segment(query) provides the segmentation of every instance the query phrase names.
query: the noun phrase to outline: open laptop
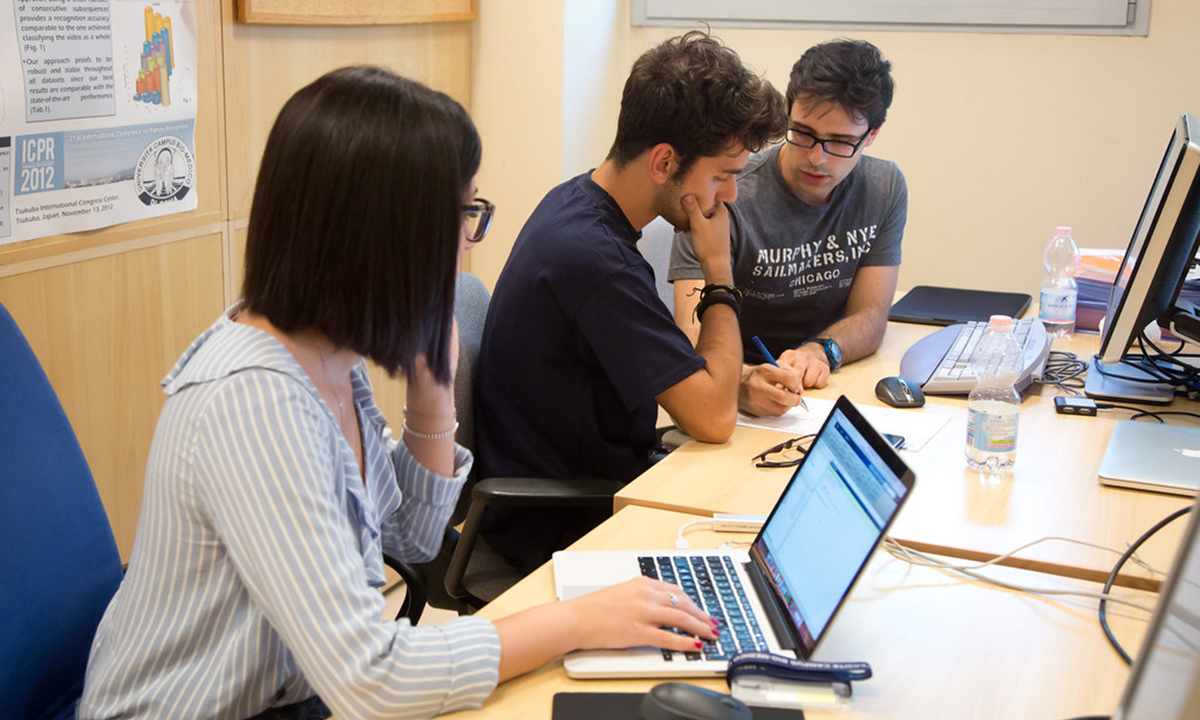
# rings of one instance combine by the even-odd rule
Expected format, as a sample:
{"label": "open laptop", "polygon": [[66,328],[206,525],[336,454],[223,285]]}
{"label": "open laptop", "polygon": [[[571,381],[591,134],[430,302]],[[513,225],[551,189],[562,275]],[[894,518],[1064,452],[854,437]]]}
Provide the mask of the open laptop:
{"label": "open laptop", "polygon": [[1200,500],[1193,505],[1187,529],[1167,577],[1160,590],[1158,603],[1116,711],[1112,720],[1193,720],[1200,717]]}
{"label": "open laptop", "polygon": [[[565,673],[576,678],[723,676],[729,658],[738,651],[755,649],[810,658],[871,555],[912,489],[915,477],[888,442],[874,430],[844,395],[837,402],[747,553],[736,551],[559,551],[552,558],[558,600],[565,600],[645,574],[680,584],[701,606],[721,622],[721,638],[695,653],[681,653],[646,647],[626,650],[578,651],[564,657]],[[721,600],[735,602],[732,610],[720,609]]]}

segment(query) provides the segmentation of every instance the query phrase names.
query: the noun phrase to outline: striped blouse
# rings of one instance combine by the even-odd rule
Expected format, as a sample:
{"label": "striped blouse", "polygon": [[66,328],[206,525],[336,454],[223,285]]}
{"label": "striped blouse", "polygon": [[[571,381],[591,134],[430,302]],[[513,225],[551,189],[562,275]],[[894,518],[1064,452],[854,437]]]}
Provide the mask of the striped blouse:
{"label": "striped blouse", "polygon": [[365,481],[333,415],[306,374],[284,346],[264,331],[232,322],[235,305],[193,343],[163,381],[167,397],[148,459],[141,515],[128,573],[102,619],[89,660],[79,718],[243,718],[318,694],[338,718],[417,718],[478,706],[497,684],[500,647],[494,625],[480,618],[460,618],[435,627],[413,628],[407,620],[384,621],[382,550],[414,562],[433,557],[472,460],[467,450],[457,447],[455,477],[445,478],[423,468],[391,434],[374,402],[363,362],[353,371],[354,400],[363,431]]}

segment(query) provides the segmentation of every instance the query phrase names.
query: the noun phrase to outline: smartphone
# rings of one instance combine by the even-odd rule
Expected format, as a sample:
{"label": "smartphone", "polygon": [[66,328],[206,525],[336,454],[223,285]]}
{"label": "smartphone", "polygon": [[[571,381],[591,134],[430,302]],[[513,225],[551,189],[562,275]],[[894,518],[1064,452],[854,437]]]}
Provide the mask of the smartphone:
{"label": "smartphone", "polygon": [[885,433],[882,433],[882,435],[888,443],[892,445],[896,450],[900,450],[904,449],[905,443],[905,439],[903,436]]}

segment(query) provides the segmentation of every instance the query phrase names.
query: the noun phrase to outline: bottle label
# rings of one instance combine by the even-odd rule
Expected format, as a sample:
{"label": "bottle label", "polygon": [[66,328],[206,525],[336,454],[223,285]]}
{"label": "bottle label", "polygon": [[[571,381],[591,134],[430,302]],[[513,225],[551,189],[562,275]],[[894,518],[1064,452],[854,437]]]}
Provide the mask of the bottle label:
{"label": "bottle label", "polygon": [[1076,316],[1077,290],[1068,288],[1047,288],[1040,291],[1039,318],[1046,320],[1058,322],[1074,322]]}
{"label": "bottle label", "polygon": [[983,412],[972,408],[968,408],[967,429],[967,444],[973,448],[982,452],[999,453],[1007,453],[1016,451],[1018,414],[1014,413],[1002,415]]}

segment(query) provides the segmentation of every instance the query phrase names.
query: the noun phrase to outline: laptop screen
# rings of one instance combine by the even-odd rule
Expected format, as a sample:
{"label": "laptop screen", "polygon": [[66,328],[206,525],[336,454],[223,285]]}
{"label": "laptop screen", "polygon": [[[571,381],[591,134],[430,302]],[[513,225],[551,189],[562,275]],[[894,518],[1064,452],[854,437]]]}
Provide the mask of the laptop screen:
{"label": "laptop screen", "polygon": [[791,620],[802,656],[809,657],[912,486],[913,476],[893,450],[844,397],[838,401],[755,542],[751,554],[783,605],[782,612]]}
{"label": "laptop screen", "polygon": [[1113,720],[1182,720],[1200,718],[1200,499],[1193,506],[1192,516],[1167,579],[1162,586],[1157,606]]}

